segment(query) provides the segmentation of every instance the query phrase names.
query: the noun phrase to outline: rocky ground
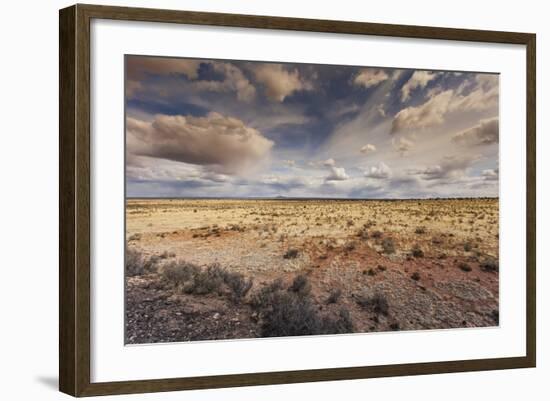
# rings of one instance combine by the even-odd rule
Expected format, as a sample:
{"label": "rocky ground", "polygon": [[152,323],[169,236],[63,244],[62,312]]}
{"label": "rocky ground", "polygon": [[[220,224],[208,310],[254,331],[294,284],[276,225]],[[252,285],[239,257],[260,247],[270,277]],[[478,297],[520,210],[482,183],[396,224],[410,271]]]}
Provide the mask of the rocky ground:
{"label": "rocky ground", "polygon": [[498,325],[498,199],[476,199],[472,200],[404,201],[337,201],[129,200],[127,208],[128,251],[137,254],[132,266],[127,266],[126,291],[126,343],[142,343],[247,338],[264,336],[481,327]]}

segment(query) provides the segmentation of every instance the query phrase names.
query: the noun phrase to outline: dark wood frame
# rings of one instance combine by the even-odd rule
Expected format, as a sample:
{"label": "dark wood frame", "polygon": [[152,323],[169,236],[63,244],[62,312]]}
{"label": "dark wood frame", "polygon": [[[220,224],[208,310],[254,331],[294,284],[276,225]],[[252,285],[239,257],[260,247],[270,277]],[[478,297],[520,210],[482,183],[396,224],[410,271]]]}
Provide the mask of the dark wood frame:
{"label": "dark wood frame", "polygon": [[[59,19],[60,66],[59,71],[60,92],[59,115],[60,132],[59,211],[60,236],[59,241],[60,270],[59,303],[59,390],[74,396],[84,396],[181,390],[367,378],[532,367],[536,366],[536,273],[535,268],[536,236],[536,148],[535,122],[536,118],[536,34],[351,22],[165,10],[86,5],[79,4],[60,10]],[[526,295],[526,356],[517,357],[373,366],[211,376],[94,383],[90,381],[90,23],[92,18],[221,26],[400,37],[517,44],[526,46],[527,86],[527,118],[526,122],[527,160]]]}

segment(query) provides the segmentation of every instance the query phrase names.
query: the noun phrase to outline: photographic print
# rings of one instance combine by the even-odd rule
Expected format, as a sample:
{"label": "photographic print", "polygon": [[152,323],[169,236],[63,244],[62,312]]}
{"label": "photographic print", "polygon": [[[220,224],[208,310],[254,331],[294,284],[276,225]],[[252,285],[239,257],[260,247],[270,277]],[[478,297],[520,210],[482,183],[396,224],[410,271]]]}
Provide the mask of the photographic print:
{"label": "photographic print", "polygon": [[125,343],[130,344],[377,332],[490,327],[499,325],[499,75],[494,73],[385,68],[381,67],[198,59],[126,55],[125,60],[125,247]]}

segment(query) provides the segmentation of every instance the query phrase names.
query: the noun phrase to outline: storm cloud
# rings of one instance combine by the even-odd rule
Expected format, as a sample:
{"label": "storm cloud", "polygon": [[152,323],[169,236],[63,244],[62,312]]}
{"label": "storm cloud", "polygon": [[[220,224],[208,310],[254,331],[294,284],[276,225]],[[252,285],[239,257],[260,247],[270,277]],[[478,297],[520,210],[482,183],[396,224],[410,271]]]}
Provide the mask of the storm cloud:
{"label": "storm cloud", "polygon": [[246,126],[243,122],[238,119],[211,112],[205,117],[157,115],[152,122],[146,122],[131,118],[127,118],[127,133],[133,139],[130,143],[130,152],[139,155],[198,165],[207,166],[215,171],[232,174],[243,172],[247,169],[252,168],[258,163],[267,157],[273,145],[272,141],[266,138],[257,130]]}

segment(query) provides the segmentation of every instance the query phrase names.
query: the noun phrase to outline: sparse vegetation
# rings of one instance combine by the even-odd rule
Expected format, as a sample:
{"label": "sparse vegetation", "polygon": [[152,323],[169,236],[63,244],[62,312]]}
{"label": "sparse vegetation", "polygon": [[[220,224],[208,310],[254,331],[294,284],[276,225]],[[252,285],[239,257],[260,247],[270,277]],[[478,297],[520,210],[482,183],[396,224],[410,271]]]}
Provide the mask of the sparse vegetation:
{"label": "sparse vegetation", "polygon": [[321,316],[317,310],[308,294],[304,294],[294,290],[284,291],[279,280],[264,287],[254,299],[253,305],[259,311],[261,319],[261,333],[263,337],[293,336],[323,334],[339,334],[353,331],[353,324],[349,312],[342,308],[337,317]]}
{"label": "sparse vegetation", "polygon": [[311,287],[307,278],[305,275],[299,274],[301,275],[296,276],[288,289],[293,292],[303,296],[308,295],[311,289]]}
{"label": "sparse vegetation", "polygon": [[288,249],[286,253],[283,256],[284,259],[293,259],[298,257],[299,253],[300,252],[296,249],[293,248],[289,249]]}
{"label": "sparse vegetation", "polygon": [[342,294],[342,290],[339,288],[332,288],[327,299],[327,304],[332,304],[337,303],[340,298]]}
{"label": "sparse vegetation", "polygon": [[415,244],[413,247],[411,252],[412,254],[415,258],[419,258],[424,257],[424,251],[421,249],[419,244]]}
{"label": "sparse vegetation", "polygon": [[486,258],[480,265],[480,267],[483,271],[488,272],[498,272],[499,268],[499,266],[498,261],[492,258]]}
{"label": "sparse vegetation", "polygon": [[[126,258],[127,330],[129,343],[212,339],[418,329],[441,327],[444,320],[452,327],[477,327],[498,324],[498,201],[494,199],[387,201],[268,200],[170,199],[164,200],[129,200],[127,208],[127,254]],[[457,301],[463,294],[476,300],[464,304]],[[481,291],[489,291],[494,297],[482,297]],[[157,330],[156,336],[145,337],[151,330]],[[435,308],[425,308],[431,302]]]}
{"label": "sparse vegetation", "polygon": [[383,252],[387,254],[391,254],[395,253],[395,244],[392,238],[388,237],[387,237],[382,240],[382,244]]}
{"label": "sparse vegetation", "polygon": [[130,277],[133,276],[138,276],[151,273],[156,270],[157,264],[160,258],[157,256],[146,256],[141,252],[135,249],[126,247],[125,263],[125,267],[126,275]]}
{"label": "sparse vegetation", "polygon": [[387,316],[389,312],[389,304],[386,297],[383,294],[377,293],[371,296],[367,295],[362,295],[357,298],[357,303],[361,306],[365,308],[370,309],[377,314],[381,314]]}
{"label": "sparse vegetation", "polygon": [[377,230],[376,230],[371,234],[372,238],[378,239],[382,237],[382,235],[383,235],[381,231]]}
{"label": "sparse vegetation", "polygon": [[355,242],[351,241],[347,243],[346,242],[345,248],[344,246],[345,251],[350,252],[354,250],[355,250],[356,246]]}
{"label": "sparse vegetation", "polygon": [[252,279],[247,280],[243,274],[239,273],[234,273],[226,272],[224,276],[224,281],[227,285],[231,291],[232,296],[232,300],[236,303],[240,303],[243,298],[245,297],[252,287],[253,283]]}
{"label": "sparse vegetation", "polygon": [[418,226],[420,227],[416,227],[415,232],[415,234],[425,234],[427,231],[425,226]]}
{"label": "sparse vegetation", "polygon": [[470,265],[464,262],[460,262],[458,266],[461,270],[465,272],[469,272],[473,270],[472,269]]}
{"label": "sparse vegetation", "polygon": [[420,280],[421,276],[420,277],[420,273],[415,271],[415,272],[412,273],[411,278],[412,280],[416,281]]}
{"label": "sparse vegetation", "polygon": [[165,282],[170,285],[177,286],[183,286],[187,282],[193,279],[196,274],[200,271],[199,267],[193,264],[185,262],[177,261],[165,265],[162,270],[162,276]]}
{"label": "sparse vegetation", "polygon": [[219,265],[213,264],[204,269],[200,269],[195,273],[190,281],[184,284],[183,291],[188,294],[202,295],[214,292],[220,292],[221,287],[224,282],[225,272]]}

